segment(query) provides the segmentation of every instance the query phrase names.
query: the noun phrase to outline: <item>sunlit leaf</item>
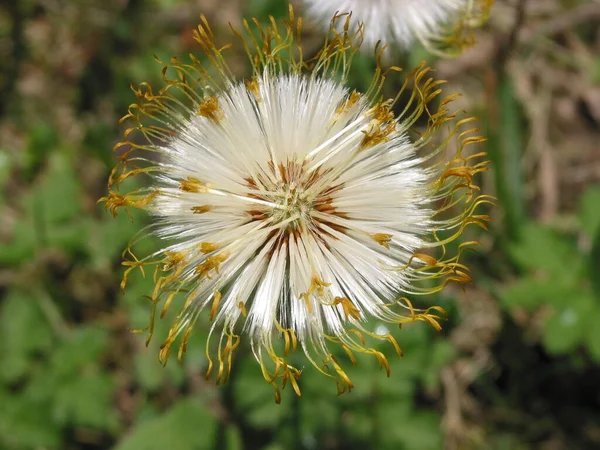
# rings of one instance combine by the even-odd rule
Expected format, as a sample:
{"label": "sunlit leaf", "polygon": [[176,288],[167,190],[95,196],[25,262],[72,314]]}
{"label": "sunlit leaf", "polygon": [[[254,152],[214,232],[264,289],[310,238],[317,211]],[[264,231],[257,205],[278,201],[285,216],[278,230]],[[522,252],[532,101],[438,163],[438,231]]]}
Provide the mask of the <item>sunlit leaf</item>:
{"label": "sunlit leaf", "polygon": [[593,309],[594,299],[583,295],[571,299],[565,304],[564,308],[555,310],[551,316],[545,322],[543,328],[543,344],[550,353],[559,354],[567,353],[572,351],[582,344],[586,331],[585,323],[587,322],[588,316]]}

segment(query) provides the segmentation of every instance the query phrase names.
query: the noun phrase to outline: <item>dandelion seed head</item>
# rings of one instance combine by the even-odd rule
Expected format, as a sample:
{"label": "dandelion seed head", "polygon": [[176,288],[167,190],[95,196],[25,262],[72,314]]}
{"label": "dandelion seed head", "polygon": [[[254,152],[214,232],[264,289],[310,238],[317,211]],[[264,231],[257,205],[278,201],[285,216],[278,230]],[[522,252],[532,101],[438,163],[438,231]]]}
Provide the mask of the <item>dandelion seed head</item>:
{"label": "dandelion seed head", "polygon": [[443,54],[451,53],[471,43],[471,30],[485,22],[493,0],[429,0],[425,2],[418,0],[304,0],[308,15],[327,28],[331,17],[336,12],[351,12],[356,24],[363,22],[365,26],[363,49],[373,49],[380,40],[385,44],[408,50],[417,40],[434,53]]}
{"label": "dandelion seed head", "polygon": [[[480,205],[490,200],[478,194],[473,176],[486,169],[480,154],[468,155],[462,150],[482,140],[466,127],[473,119],[458,119],[446,109],[450,99],[441,100],[438,112],[430,113],[427,105],[439,95],[439,83],[430,78],[426,66],[416,68],[395,99],[383,100],[380,91],[386,77],[398,71],[376,70],[371,87],[363,94],[349,89],[345,82],[353,54],[359,49],[363,27],[352,32],[348,18],[336,16],[332,22],[330,38],[314,58],[305,61],[300,45],[300,20],[291,15],[282,30],[272,20],[270,27],[255,30],[246,22],[247,37],[241,40],[253,69],[252,78],[238,81],[230,72],[223,54],[227,47],[217,47],[206,19],[195,33],[211,67],[193,57],[190,64],[174,59],[163,69],[164,86],[156,92],[144,82],[134,90],[138,100],[125,118],[134,122],[116,148],[122,155],[109,180],[109,194],[102,199],[113,216],[122,208],[142,208],[154,215],[151,233],[162,238],[165,247],[152,254],[138,257],[133,241],[125,251],[123,287],[132,272],[153,265],[155,286],[151,296],[153,311],[148,333],[151,338],[158,307],[161,319],[174,304],[180,312],[161,347],[160,358],[165,363],[174,344],[179,339],[178,358],[184,355],[190,333],[203,313],[211,323],[206,347],[207,376],[224,383],[230,373],[234,354],[242,339],[247,339],[264,376],[273,385],[278,402],[281,388],[289,383],[298,395],[301,371],[290,363],[290,355],[300,349],[313,368],[336,381],[339,394],[354,387],[339,358],[343,355],[356,364],[355,353],[372,354],[389,375],[387,357],[373,346],[373,341],[387,340],[400,356],[401,350],[388,326],[423,321],[438,329],[444,312],[438,307],[417,310],[407,296],[437,292],[450,282],[469,282],[468,268],[459,261],[462,245],[457,255],[447,255],[446,248],[470,223],[484,226],[488,216],[475,214]],[[141,174],[150,175],[150,183],[126,194],[116,193],[122,181]],[[449,159],[439,158],[452,136],[457,140],[456,153]],[[428,125],[417,134],[412,131],[417,118],[428,115]],[[450,138],[435,141],[441,128],[449,130]],[[134,129],[145,141],[128,139]],[[372,318],[379,324],[373,333],[367,325]],[[397,102],[403,92],[410,99],[400,106]],[[339,33],[336,21],[345,20]]]}

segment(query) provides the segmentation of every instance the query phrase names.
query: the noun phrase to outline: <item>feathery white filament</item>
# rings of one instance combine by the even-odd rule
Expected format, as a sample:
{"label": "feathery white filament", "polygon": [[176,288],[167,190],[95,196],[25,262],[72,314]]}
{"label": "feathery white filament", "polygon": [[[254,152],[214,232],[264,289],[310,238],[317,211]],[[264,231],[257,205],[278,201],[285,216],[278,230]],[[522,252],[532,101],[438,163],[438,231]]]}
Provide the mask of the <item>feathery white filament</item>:
{"label": "feathery white filament", "polygon": [[[154,202],[153,211],[159,218],[158,234],[175,242],[166,251],[186,251],[188,255],[181,277],[183,282],[199,284],[192,307],[186,314],[193,314],[212,302],[217,289],[222,296],[214,323],[232,327],[242,314],[241,303],[248,312],[245,327],[258,347],[276,331],[276,324],[292,329],[305,349],[308,340],[313,348],[323,348],[324,333],[336,336],[344,334],[344,323],[358,319],[347,315],[335,298],[346,297],[358,309],[361,320],[366,314],[385,319],[391,314],[385,304],[393,300],[409,283],[406,273],[389,268],[407,265],[413,252],[423,244],[421,237],[431,231],[430,212],[427,207],[430,196],[430,181],[400,123],[385,141],[366,148],[361,142],[372,123],[372,107],[364,98],[349,104],[350,93],[335,81],[295,75],[262,76],[257,95],[240,84],[218,96],[221,120],[193,115],[183,124],[178,135],[163,149],[166,155],[158,181],[161,194]],[[180,183],[187,179],[199,180],[205,188],[196,192],[181,190]],[[219,256],[218,265],[206,266],[207,272],[198,274],[198,267]],[[216,244],[210,251],[199,251],[203,243]],[[322,282],[321,295],[315,295],[315,280]],[[390,236],[383,246],[373,235]],[[207,206],[200,214],[193,208]]]}

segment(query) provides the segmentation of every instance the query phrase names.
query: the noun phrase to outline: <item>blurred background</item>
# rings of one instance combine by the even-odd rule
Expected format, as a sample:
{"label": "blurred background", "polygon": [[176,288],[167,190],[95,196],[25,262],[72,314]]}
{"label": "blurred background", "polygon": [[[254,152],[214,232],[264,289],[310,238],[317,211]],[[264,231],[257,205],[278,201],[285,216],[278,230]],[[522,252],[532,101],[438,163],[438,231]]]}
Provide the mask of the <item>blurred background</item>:
{"label": "blurred background", "polygon": [[[475,282],[464,290],[451,286],[428,302],[442,305],[450,314],[441,334],[419,323],[394,332],[406,356],[392,363],[390,379],[368,358],[348,371],[356,387],[352,394],[335,397],[335,386],[307,369],[301,378],[302,398],[287,389],[279,406],[249,352],[239,351],[230,382],[218,388],[204,379],[206,326],[197,325],[183,365],[174,360],[162,368],[156,354],[170,320],[161,321],[148,349],[143,336],[129,331],[147,326],[152,280],[134,276],[124,295],[120,291],[120,252],[148,218],[136,213],[132,223],[124,213],[114,220],[96,201],[105,193],[107,176],[114,164],[111,149],[124,132],[118,121],[134,98],[128,86],[145,80],[160,86],[160,66],[154,59],[200,51],[191,36],[202,12],[207,16],[220,42],[230,41],[227,22],[240,25],[240,16],[285,17],[288,4],[282,0],[4,0],[0,8],[0,449],[117,449],[121,450],[204,449],[587,449],[600,448],[600,26],[599,0],[497,0],[488,25],[477,33],[477,44],[454,60],[439,60],[418,48],[407,54],[390,56],[390,62],[408,69],[426,58],[447,83],[446,92],[464,94],[455,105],[479,117],[492,167],[481,179],[485,191],[498,197],[489,234],[473,227],[463,239],[481,241],[480,249],[465,256]],[[358,89],[370,80],[373,60],[364,55],[358,59],[350,80]],[[306,54],[317,49],[323,34],[306,24]],[[241,77],[249,71],[242,54],[228,60]]]}

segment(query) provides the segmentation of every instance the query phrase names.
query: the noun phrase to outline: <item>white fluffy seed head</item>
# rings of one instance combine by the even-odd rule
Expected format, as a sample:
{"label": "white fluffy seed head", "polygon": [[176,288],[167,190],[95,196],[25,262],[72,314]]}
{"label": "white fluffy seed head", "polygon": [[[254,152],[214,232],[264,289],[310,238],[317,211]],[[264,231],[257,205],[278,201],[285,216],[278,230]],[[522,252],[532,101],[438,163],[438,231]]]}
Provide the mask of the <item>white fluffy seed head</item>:
{"label": "white fluffy seed head", "polygon": [[[218,288],[222,296],[217,321],[235,323],[241,313],[239,302],[247,304],[248,316],[246,326],[254,336],[276,332],[276,322],[286,328],[293,328],[301,342],[312,334],[340,334],[348,318],[341,303],[333,306],[336,297],[349,299],[362,315],[381,317],[386,315],[385,298],[395,298],[409,282],[406,272],[392,271],[394,267],[407,265],[413,252],[423,245],[422,237],[431,228],[427,206],[431,193],[430,180],[404,130],[397,124],[385,141],[369,147],[364,146],[365,133],[373,126],[373,110],[363,98],[348,106],[350,91],[334,81],[292,74],[258,79],[259,96],[240,84],[217,97],[220,113],[219,124],[203,116],[192,116],[165,149],[166,159],[162,162],[157,188],[164,194],[156,198],[153,210],[160,220],[159,235],[176,242],[168,251],[188,253],[188,266],[196,267],[205,257],[200,244],[207,242],[219,244],[214,253],[228,255],[219,265],[219,276],[205,282],[196,295],[198,304],[209,302],[213,291]],[[316,278],[329,284],[319,300],[310,292]],[[204,188],[183,190],[180,184],[186,180],[198,180]],[[198,274],[188,269],[186,281],[192,282]]]}
{"label": "white fluffy seed head", "polygon": [[[447,109],[450,99],[441,100],[438,112],[430,111],[430,104],[440,94],[439,83],[432,79],[426,66],[417,67],[393,99],[382,101],[383,80],[397,74],[397,67],[386,71],[377,67],[370,87],[363,93],[351,92],[345,84],[353,55],[359,50],[362,27],[353,33],[347,19],[341,33],[335,31],[338,16],[332,22],[332,32],[323,48],[307,61],[299,45],[301,22],[291,14],[283,29],[268,25],[243,44],[253,69],[252,77],[243,82],[235,81],[223,55],[225,47],[216,45],[205,18],[195,34],[211,64],[208,68],[192,56],[190,64],[174,59],[163,70],[164,87],[155,92],[146,82],[134,89],[137,99],[125,117],[135,123],[125,131],[125,139],[116,145],[120,161],[110,176],[106,208],[116,215],[119,208],[143,208],[154,215],[153,233],[163,239],[165,247],[147,256],[138,256],[133,241],[125,253],[123,287],[132,271],[153,265],[152,319],[161,304],[161,318],[172,303],[181,310],[161,348],[160,360],[166,362],[172,345],[180,337],[179,358],[185,352],[190,333],[203,311],[212,323],[206,345],[207,376],[216,371],[217,383],[227,378],[239,340],[246,336],[266,380],[274,386],[278,402],[281,387],[289,383],[299,395],[297,379],[302,372],[288,362],[289,353],[300,347],[315,369],[336,380],[339,393],[352,389],[352,383],[340,364],[340,352],[355,363],[355,352],[373,355],[390,374],[386,357],[368,341],[388,340],[400,355],[400,348],[384,324],[400,325],[422,320],[439,329],[440,309],[415,310],[405,295],[436,293],[449,282],[469,282],[468,269],[459,262],[460,252],[452,256],[445,246],[458,237],[469,223],[484,226],[487,218],[474,212],[487,199],[477,194],[474,175],[485,170],[485,162],[476,162],[483,154],[466,156],[464,147],[482,141],[465,127],[472,118],[457,120]],[[123,181],[138,175],[151,175],[150,184],[123,195],[116,190]],[[455,153],[447,159],[440,158],[449,142],[454,142]],[[412,125],[425,115],[427,125],[416,131]],[[371,318],[379,324],[374,333],[366,325]],[[446,138],[436,141],[436,135],[443,128]]]}
{"label": "white fluffy seed head", "polygon": [[[308,14],[316,22],[328,27],[333,16],[337,13],[351,13],[356,27],[360,23],[364,24],[364,42],[363,49],[373,49],[379,40],[385,45],[406,49],[418,41],[433,51],[441,44],[446,45],[465,29],[480,23],[487,13],[492,1],[463,0],[303,0]],[[338,22],[338,32],[343,24]],[[463,43],[455,42],[459,47]]]}

